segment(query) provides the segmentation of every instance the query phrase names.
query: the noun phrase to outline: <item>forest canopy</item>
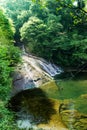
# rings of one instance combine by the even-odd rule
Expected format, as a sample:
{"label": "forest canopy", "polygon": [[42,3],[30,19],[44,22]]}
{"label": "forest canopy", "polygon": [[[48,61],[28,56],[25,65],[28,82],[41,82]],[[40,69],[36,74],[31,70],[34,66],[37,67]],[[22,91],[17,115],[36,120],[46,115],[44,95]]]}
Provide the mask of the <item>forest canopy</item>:
{"label": "forest canopy", "polygon": [[87,8],[87,2],[84,0],[43,0],[45,1],[39,0],[7,0],[5,5],[2,6],[6,9],[6,15],[13,20],[14,25],[16,30],[15,36],[14,36],[16,43],[21,42],[25,45],[26,49],[27,52],[35,54],[46,59],[64,67],[77,68],[87,62],[87,12],[86,14]]}

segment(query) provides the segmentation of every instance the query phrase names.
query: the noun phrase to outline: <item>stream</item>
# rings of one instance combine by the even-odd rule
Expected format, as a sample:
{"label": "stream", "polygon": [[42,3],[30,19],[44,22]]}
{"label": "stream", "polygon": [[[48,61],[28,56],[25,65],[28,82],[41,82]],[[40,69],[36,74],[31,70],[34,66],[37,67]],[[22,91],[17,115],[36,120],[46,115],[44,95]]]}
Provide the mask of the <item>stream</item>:
{"label": "stream", "polygon": [[[67,77],[69,78],[63,78],[65,74],[63,72],[61,68],[56,66],[55,64],[50,63],[43,59],[30,55],[26,54],[24,50],[24,53],[22,57],[23,61],[23,64],[22,69],[18,69],[21,70],[18,75],[15,80],[14,86],[12,91],[11,98],[8,104],[8,109],[14,111],[16,119],[16,122],[19,128],[19,129],[23,129],[28,130],[31,128],[34,130],[63,130],[87,130],[87,73],[79,73],[73,78]],[[57,74],[58,76],[54,78]],[[62,74],[63,76],[60,75]]]}

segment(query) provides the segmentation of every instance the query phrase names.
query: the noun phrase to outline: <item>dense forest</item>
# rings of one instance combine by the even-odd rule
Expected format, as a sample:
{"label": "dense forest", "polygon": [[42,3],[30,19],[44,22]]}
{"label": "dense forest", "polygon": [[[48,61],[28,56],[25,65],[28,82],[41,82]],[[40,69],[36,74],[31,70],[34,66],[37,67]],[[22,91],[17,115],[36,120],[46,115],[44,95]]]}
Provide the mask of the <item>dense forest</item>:
{"label": "dense forest", "polygon": [[[5,7],[7,16],[11,18],[13,21],[14,25],[16,29],[16,32],[14,37],[16,42],[22,42],[26,47],[27,52],[29,52],[53,62],[64,67],[77,68],[82,65],[86,63],[87,57],[87,49],[86,45],[87,39],[87,31],[86,33],[87,25],[87,19],[86,15],[87,15],[85,7],[86,5],[85,1],[78,1],[68,0],[64,1],[58,0],[59,1],[53,0],[54,1],[49,0],[45,0],[44,2],[37,1],[33,2],[28,0],[17,0],[15,1],[7,0],[6,3]],[[74,5],[75,1],[76,2],[78,3]]]}
{"label": "dense forest", "polygon": [[[0,122],[2,122],[0,125],[0,129],[3,130],[13,130],[11,129],[18,130],[13,128],[15,127],[9,125],[9,119],[11,122],[12,116],[12,115],[8,118],[6,114],[10,115],[7,109],[4,110],[4,104],[5,106],[7,99],[8,101],[8,93],[12,85],[12,80],[11,75],[15,68],[17,64],[21,62],[21,52],[18,46],[23,45],[25,46],[26,52],[46,59],[51,62],[56,63],[54,64],[61,66],[62,68],[73,69],[77,69],[81,67],[79,66],[86,66],[87,60],[87,4],[86,0],[43,0],[45,1],[39,0],[7,0],[3,2],[3,0],[1,0],[0,5],[0,59],[0,106],[1,104],[0,113],[0,118],[1,118]],[[3,115],[1,114],[2,110],[3,110]]]}

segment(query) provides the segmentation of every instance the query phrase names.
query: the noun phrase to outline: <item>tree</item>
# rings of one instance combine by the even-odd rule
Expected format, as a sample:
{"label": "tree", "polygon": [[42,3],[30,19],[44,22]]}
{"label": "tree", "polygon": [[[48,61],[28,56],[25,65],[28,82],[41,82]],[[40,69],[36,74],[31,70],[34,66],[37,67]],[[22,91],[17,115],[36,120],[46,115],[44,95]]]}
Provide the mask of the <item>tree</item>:
{"label": "tree", "polygon": [[14,28],[11,22],[7,19],[3,13],[2,9],[1,11],[0,9],[0,43],[1,45],[4,41],[4,45],[6,42],[8,44],[12,42],[13,40],[14,32]]}
{"label": "tree", "polygon": [[[59,38],[62,33],[63,26],[59,23],[57,23],[58,21],[59,20],[55,18],[56,17],[52,15],[52,17],[53,17],[56,19],[52,20],[50,17],[48,22],[46,25],[43,20],[41,20],[36,17],[31,17],[28,22],[24,24],[22,28],[20,29],[21,37],[22,42],[26,44],[29,49],[29,51],[34,53],[38,55],[39,56],[41,56],[49,60],[50,58],[51,60],[52,54],[53,56],[52,51],[55,47],[56,49],[55,45],[56,46],[57,37]],[[47,56],[47,52],[49,51],[49,53]]]}
{"label": "tree", "polygon": [[3,5],[6,10],[6,12],[7,16],[13,20],[15,27],[16,31],[15,36],[15,41],[18,41],[19,43],[20,39],[20,35],[19,31],[20,27],[22,27],[23,24],[25,24],[23,23],[27,21],[31,14],[29,11],[30,5],[31,5],[31,1],[27,0],[13,0],[15,1],[11,0],[7,0],[6,3],[5,7],[4,5]]}
{"label": "tree", "polygon": [[20,53],[19,53],[20,51],[16,48],[14,47],[13,42],[14,38],[13,40],[14,35],[12,34],[14,34],[12,28],[12,26],[9,21],[4,14],[2,10],[0,10],[0,94],[1,92],[0,99],[4,93],[5,94],[6,94],[9,87],[11,87],[11,79],[10,75],[13,70],[13,68],[20,60]]}
{"label": "tree", "polygon": [[[83,63],[83,65],[86,61],[86,47],[87,31],[86,33],[87,27],[87,19],[86,15],[85,6],[86,2],[82,0],[50,0],[40,1],[36,0],[32,1],[24,0],[18,1],[20,0],[16,0],[16,2],[12,1],[8,2],[6,6],[9,13],[10,12],[8,16],[9,16],[13,19],[16,29],[16,33],[15,37],[16,41],[20,41],[21,37],[21,41],[25,44],[27,52],[30,52],[42,57],[46,58],[46,59],[54,61],[54,62],[63,66],[70,67],[76,67]],[[21,3],[21,6],[18,5]]]}

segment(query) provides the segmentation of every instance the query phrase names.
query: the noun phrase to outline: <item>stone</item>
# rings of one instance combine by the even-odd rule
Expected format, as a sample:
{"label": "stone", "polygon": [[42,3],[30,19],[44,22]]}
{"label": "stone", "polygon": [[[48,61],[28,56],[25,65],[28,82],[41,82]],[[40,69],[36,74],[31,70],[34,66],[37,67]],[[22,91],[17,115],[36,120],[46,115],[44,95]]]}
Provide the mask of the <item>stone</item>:
{"label": "stone", "polygon": [[62,120],[67,127],[72,130],[87,130],[87,115],[80,113],[76,110],[71,110],[67,108],[67,104],[63,104],[62,108],[61,106],[60,115]]}

